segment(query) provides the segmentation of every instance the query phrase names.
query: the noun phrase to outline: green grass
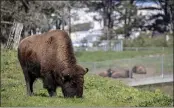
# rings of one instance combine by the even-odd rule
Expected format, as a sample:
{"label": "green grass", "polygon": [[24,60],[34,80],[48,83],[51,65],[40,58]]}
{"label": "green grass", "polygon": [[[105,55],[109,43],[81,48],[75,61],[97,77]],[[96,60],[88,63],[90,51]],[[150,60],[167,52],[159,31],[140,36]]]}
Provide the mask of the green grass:
{"label": "green grass", "polygon": [[80,64],[85,67],[89,68],[91,71],[92,72],[97,72],[102,70],[106,70],[109,68],[115,68],[119,67],[121,68],[132,69],[133,66],[138,65],[138,64],[143,65],[147,68],[154,69],[151,71],[157,72],[161,72],[161,56],[151,57],[148,56],[151,55],[160,55],[164,54],[164,72],[173,72],[173,48],[166,48],[163,50],[159,49],[153,50],[143,51],[129,51],[117,52],[111,51],[105,52],[105,51],[87,52],[76,52],[76,55]]}
{"label": "green grass", "polygon": [[[104,70],[107,70],[109,68],[115,69],[116,68],[123,68],[130,69],[130,70],[136,65],[141,65],[145,66],[145,67],[147,70],[147,72],[152,73],[152,72],[155,73],[160,73],[162,70],[162,56],[147,57],[149,56],[145,57],[139,57],[129,58],[128,60],[128,58],[116,60],[110,60],[94,62],[78,62],[83,66],[89,68],[90,72],[100,72]],[[163,70],[164,74],[169,73],[173,73],[173,55],[171,54],[167,55],[164,55],[163,58],[164,56],[163,63]]]}
{"label": "green grass", "polygon": [[169,54],[173,53],[173,48],[165,48],[164,52],[163,50],[157,50],[141,51],[124,51],[120,52],[110,51],[105,52],[107,51],[101,51],[89,52],[83,51],[85,52],[76,52],[76,55],[78,59],[78,61],[83,62],[94,62],[99,61],[114,60],[120,59],[131,58],[139,56],[143,56],[155,54]]}
{"label": "green grass", "polygon": [[34,85],[34,89],[35,95],[31,97],[26,96],[26,91],[24,79],[21,68],[20,69],[19,63],[17,59],[17,53],[14,51],[7,51],[3,50],[1,57],[1,106],[172,106],[173,102],[172,98],[169,96],[158,90],[154,91],[154,92],[139,90],[125,85],[121,82],[120,81],[107,78],[104,78],[94,75],[87,74],[85,77],[84,92],[84,98],[80,99],[75,98],[71,99],[64,99],[59,87],[57,91],[58,96],[53,98],[48,97],[48,94],[46,90],[42,88],[42,83],[39,79]]}
{"label": "green grass", "polygon": [[170,83],[162,83],[150,85],[145,85],[136,87],[136,88],[148,91],[156,91],[154,90],[159,89],[165,93],[168,94],[173,97],[173,82],[168,82]]}

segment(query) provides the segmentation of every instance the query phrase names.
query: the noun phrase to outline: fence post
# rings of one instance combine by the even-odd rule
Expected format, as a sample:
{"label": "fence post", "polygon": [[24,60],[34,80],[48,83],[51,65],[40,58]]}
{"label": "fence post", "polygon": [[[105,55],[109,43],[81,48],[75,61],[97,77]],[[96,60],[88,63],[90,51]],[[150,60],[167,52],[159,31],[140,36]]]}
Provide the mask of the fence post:
{"label": "fence post", "polygon": [[161,61],[161,76],[163,79],[164,75],[164,56],[162,54]]}
{"label": "fence post", "polygon": [[94,72],[96,69],[96,62],[94,62],[93,64]]}
{"label": "fence post", "polygon": [[6,46],[6,48],[11,49],[15,49],[16,50],[18,46],[21,36],[22,28],[23,30],[23,24],[22,23],[14,22],[11,28],[8,40]]}
{"label": "fence post", "polygon": [[14,40],[13,47],[16,51],[17,49],[17,48],[19,44],[21,37],[21,33],[23,28],[23,24],[21,23],[17,23],[15,32],[14,36]]}
{"label": "fence post", "polygon": [[131,63],[131,57],[129,60],[129,67],[130,65],[129,70],[129,78],[133,79],[131,78],[133,78],[132,67],[133,67]]}
{"label": "fence post", "polygon": [[136,51],[138,51],[138,48],[136,46]]}
{"label": "fence post", "polygon": [[124,50],[124,46],[122,45],[124,45],[123,40],[121,40],[122,52]]}

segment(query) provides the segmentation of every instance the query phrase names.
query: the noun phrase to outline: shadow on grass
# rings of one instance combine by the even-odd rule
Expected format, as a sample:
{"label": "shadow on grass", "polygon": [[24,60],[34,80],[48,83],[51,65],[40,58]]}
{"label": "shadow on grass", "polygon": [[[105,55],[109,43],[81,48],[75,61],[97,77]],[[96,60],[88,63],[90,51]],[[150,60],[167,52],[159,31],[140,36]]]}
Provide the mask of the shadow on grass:
{"label": "shadow on grass", "polygon": [[[51,96],[47,95],[46,93],[34,93],[34,96],[46,97],[50,97]],[[63,96],[57,95],[56,97],[55,95],[55,98],[64,98]],[[52,97],[50,98],[53,98],[54,98],[54,97]]]}
{"label": "shadow on grass", "polygon": [[34,93],[34,96],[38,96],[45,97],[50,97],[45,93]]}

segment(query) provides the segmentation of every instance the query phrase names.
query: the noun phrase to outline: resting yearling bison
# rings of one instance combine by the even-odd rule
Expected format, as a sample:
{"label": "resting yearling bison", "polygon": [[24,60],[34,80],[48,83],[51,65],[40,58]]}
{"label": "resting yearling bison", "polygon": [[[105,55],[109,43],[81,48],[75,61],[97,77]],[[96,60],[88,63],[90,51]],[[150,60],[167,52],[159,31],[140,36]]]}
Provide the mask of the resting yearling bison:
{"label": "resting yearling bison", "polygon": [[106,77],[111,77],[112,73],[112,71],[113,70],[109,69],[105,72],[102,72],[98,74],[99,76]]}
{"label": "resting yearling bison", "polygon": [[88,71],[87,67],[86,69],[85,69],[80,66],[76,64],[76,59],[74,55],[71,39],[70,38],[66,32],[59,30],[54,30],[43,34],[30,36],[22,40],[19,45],[18,50],[18,58],[23,71],[26,83],[27,90],[27,94],[31,96],[33,93],[33,85],[34,81],[38,78],[41,78],[43,81],[43,87],[46,88],[50,96],[56,96],[56,89],[57,87],[61,87],[64,97],[72,97],[76,96],[78,97],[82,97],[83,93],[84,74],[85,75]]}
{"label": "resting yearling bison", "polygon": [[146,68],[144,66],[140,65],[137,65],[133,67],[132,70],[133,73],[142,74],[146,74],[147,72],[146,73]]}
{"label": "resting yearling bison", "polygon": [[113,70],[113,72],[111,76],[113,78],[132,78],[132,75],[128,69],[115,69],[117,70]]}

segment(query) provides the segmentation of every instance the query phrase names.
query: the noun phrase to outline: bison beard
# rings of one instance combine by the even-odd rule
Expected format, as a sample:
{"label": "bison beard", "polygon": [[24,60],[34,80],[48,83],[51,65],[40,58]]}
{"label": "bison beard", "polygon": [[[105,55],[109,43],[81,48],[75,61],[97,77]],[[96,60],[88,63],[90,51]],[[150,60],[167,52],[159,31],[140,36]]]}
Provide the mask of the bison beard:
{"label": "bison beard", "polygon": [[88,71],[87,67],[86,70],[80,66],[76,64],[76,59],[74,55],[72,44],[70,39],[66,32],[59,30],[54,30],[41,35],[36,35],[30,36],[22,40],[19,45],[18,50],[18,58],[23,71],[26,83],[27,93],[30,97],[33,93],[33,85],[34,81],[38,78],[41,78],[43,82],[43,87],[46,88],[50,96],[56,96],[56,88],[61,86],[64,97],[72,97],[76,96],[78,97],[82,97],[83,93],[84,76]]}

